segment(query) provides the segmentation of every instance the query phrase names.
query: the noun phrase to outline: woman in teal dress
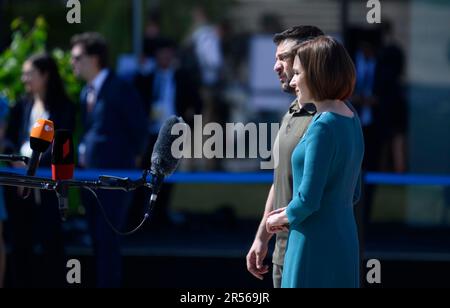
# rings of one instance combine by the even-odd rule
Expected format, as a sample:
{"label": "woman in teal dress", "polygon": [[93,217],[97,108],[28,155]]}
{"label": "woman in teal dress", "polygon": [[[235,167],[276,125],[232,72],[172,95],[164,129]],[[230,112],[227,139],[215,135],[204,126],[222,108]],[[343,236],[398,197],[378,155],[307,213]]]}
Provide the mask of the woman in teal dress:
{"label": "woman in teal dress", "polygon": [[277,232],[288,223],[290,229],[283,272],[282,287],[289,288],[307,287],[342,288],[359,287],[359,245],[353,207],[359,198],[361,165],[363,157],[364,147],[362,131],[358,117],[343,103],[353,92],[355,81],[355,69],[351,59],[343,46],[332,37],[322,36],[307,42],[299,46],[294,64],[294,77],[290,85],[296,89],[298,101],[302,103],[313,102],[317,108],[317,112],[304,136],[294,150],[292,156],[293,180],[293,199],[286,207],[270,213],[266,225],[269,232]]}

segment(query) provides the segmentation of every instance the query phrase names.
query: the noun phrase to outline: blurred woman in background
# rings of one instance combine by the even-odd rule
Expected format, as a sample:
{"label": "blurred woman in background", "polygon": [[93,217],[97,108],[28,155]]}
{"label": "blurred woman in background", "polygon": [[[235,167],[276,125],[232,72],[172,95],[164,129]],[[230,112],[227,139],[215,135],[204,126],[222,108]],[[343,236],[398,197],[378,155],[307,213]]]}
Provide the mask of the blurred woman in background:
{"label": "blurred woman in background", "polygon": [[[17,196],[16,190],[11,190],[9,205],[12,205],[9,209],[12,233],[13,263],[15,286],[28,286],[31,282],[32,265],[35,261],[33,247],[36,239],[42,248],[43,256],[42,262],[38,268],[44,272],[40,276],[43,281],[39,281],[39,286],[62,286],[64,282],[65,257],[62,232],[56,196],[53,192],[34,190],[32,200],[23,200]],[[29,136],[32,127],[38,119],[48,119],[54,122],[55,129],[63,129],[74,130],[76,115],[75,109],[66,92],[55,61],[49,54],[44,53],[31,56],[23,65],[22,78],[26,92],[25,98],[17,103],[11,114],[8,137],[15,145],[20,154],[26,156],[31,156],[32,151],[30,147]],[[51,167],[51,148],[41,156],[40,167]]]}
{"label": "blurred woman in background", "polygon": [[[0,288],[3,288],[4,284],[4,280],[6,269],[6,250],[3,233],[3,224],[7,218],[7,214],[5,204],[3,187],[0,186]],[[0,154],[7,152],[9,147],[7,141],[5,140],[6,122],[9,110],[8,102],[0,96]]]}

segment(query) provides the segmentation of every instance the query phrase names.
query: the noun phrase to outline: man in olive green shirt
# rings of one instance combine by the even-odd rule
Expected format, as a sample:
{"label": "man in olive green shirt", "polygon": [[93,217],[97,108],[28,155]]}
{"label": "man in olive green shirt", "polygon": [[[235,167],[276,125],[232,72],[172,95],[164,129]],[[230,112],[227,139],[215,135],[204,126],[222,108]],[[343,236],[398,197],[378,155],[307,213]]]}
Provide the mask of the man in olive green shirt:
{"label": "man in olive green shirt", "polygon": [[[293,150],[304,134],[315,112],[315,107],[312,103],[301,106],[295,100],[283,118],[279,132],[275,141],[274,148],[278,148],[278,164],[274,171],[274,182],[271,188],[266,202],[264,214],[256,234],[255,239],[247,255],[247,269],[256,277],[262,280],[264,274],[268,273],[270,267],[262,264],[268,253],[268,244],[273,234],[269,234],[266,230],[266,219],[268,214],[273,210],[287,206],[292,199],[292,178],[291,155]],[[313,26],[296,26],[274,36],[274,42],[277,46],[274,70],[278,75],[283,91],[294,94],[294,90],[289,85],[293,75],[293,63],[295,55],[295,46],[303,42],[324,34],[321,30]],[[277,233],[275,249],[273,255],[273,281],[275,289],[280,287],[288,232],[286,231]]]}

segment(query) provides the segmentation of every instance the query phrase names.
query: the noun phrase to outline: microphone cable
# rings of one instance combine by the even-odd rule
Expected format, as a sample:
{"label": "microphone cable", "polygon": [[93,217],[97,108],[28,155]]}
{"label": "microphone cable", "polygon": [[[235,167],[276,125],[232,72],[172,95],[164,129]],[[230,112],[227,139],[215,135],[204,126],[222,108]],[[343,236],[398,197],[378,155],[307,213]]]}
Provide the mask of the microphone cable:
{"label": "microphone cable", "polygon": [[105,210],[98,197],[95,191],[89,187],[81,187],[92,193],[96,200],[97,204],[99,207],[105,220],[113,232],[121,236],[128,236],[133,234],[140,230],[146,221],[150,218],[155,202],[151,200],[149,206],[149,207],[144,217],[138,226],[130,231],[126,232],[122,232],[117,229],[112,223],[108,217]]}

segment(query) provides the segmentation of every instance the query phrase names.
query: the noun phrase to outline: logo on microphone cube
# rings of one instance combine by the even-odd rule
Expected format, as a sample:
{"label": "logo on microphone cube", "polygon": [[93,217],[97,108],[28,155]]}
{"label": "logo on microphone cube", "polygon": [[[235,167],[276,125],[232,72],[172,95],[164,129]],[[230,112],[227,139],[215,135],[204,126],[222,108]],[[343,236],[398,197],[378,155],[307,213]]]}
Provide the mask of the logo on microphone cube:
{"label": "logo on microphone cube", "polygon": [[66,280],[68,284],[81,284],[81,264],[79,260],[75,259],[70,259],[67,263],[66,267],[69,269],[66,276]]}
{"label": "logo on microphone cube", "polygon": [[64,159],[67,158],[67,157],[70,153],[70,140],[68,140],[64,143],[63,148],[63,157]]}

